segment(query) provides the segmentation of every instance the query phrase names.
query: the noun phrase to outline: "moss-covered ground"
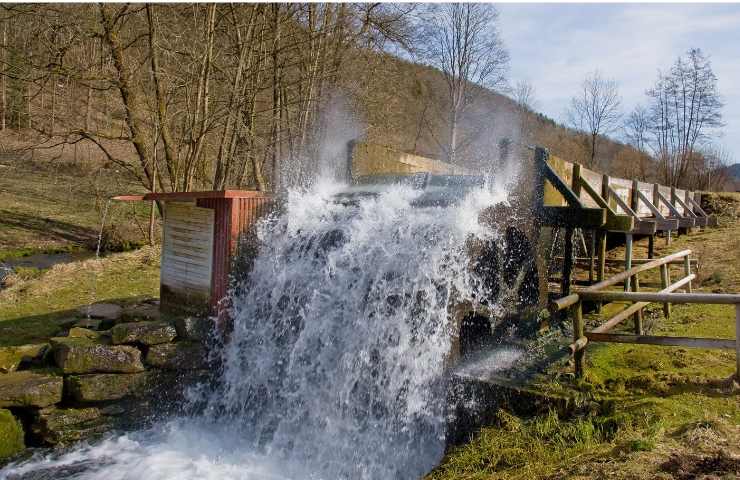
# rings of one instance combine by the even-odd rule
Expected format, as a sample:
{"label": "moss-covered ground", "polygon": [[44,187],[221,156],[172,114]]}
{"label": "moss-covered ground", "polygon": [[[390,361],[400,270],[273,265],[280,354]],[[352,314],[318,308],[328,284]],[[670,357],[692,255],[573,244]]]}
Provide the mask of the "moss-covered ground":
{"label": "moss-covered ground", "polygon": [[[519,418],[503,411],[499,412],[496,424],[476,432],[467,444],[452,449],[428,478],[436,480],[468,479],[595,478],[635,479],[640,478],[740,478],[740,389],[732,377],[735,372],[735,351],[620,344],[591,344],[587,351],[587,373],[584,379],[574,379],[570,362],[554,365],[530,385],[545,392],[574,396],[579,407],[564,419],[552,412],[529,418]],[[726,196],[731,208],[723,210],[720,228],[711,228],[674,238],[669,246],[661,239],[656,241],[656,256],[690,248],[700,260],[694,291],[740,293],[740,196]],[[722,338],[735,338],[735,314],[732,305],[673,305],[671,319],[664,319],[661,305],[651,305],[645,312],[645,323],[652,334]],[[636,247],[635,257],[646,258],[647,242],[644,238]],[[592,328],[605,318],[591,313],[586,320]],[[644,282],[657,281],[658,277],[652,274],[641,277]],[[618,249],[610,253],[615,258],[622,258],[624,252]],[[607,309],[613,312],[624,306],[610,305]],[[619,328],[631,330],[631,320]],[[683,267],[675,266],[675,279]]]}

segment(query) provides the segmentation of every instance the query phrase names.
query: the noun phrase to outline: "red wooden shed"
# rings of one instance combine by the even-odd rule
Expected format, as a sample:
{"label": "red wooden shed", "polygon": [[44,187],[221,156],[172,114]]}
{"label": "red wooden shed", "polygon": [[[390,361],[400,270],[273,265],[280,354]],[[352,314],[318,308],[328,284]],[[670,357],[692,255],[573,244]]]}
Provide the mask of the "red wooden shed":
{"label": "red wooden shed", "polygon": [[257,220],[272,208],[272,198],[266,193],[254,191],[227,190],[223,191],[154,193],[139,196],[121,196],[114,199],[130,201],[134,200],[157,201],[162,205],[164,213],[160,284],[160,305],[163,310],[219,314],[227,293],[232,259],[237,252],[240,236],[248,231]]}

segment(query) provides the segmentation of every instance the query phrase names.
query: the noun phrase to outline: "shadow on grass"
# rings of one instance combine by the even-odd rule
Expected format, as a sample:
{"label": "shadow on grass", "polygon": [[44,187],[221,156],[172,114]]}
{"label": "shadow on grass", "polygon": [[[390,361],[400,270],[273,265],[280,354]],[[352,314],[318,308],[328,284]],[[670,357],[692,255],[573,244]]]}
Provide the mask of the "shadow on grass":
{"label": "shadow on grass", "polygon": [[94,244],[97,238],[98,233],[93,229],[57,220],[6,210],[0,210],[0,228],[5,227],[9,227],[31,231],[51,240],[66,241],[88,246]]}
{"label": "shadow on grass", "polygon": [[[47,342],[49,338],[65,333],[73,324],[85,318],[84,308],[88,304],[82,304],[77,307],[69,309],[55,311],[44,314],[26,316],[0,321],[0,347]],[[104,303],[113,303],[124,306],[140,302],[151,297],[141,296],[123,298],[105,299]]]}

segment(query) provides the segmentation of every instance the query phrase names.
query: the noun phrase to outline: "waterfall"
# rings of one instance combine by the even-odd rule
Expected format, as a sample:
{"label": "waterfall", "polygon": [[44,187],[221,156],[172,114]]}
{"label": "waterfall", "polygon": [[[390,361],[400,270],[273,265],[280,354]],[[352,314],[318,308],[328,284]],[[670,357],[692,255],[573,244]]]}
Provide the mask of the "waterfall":
{"label": "waterfall", "polygon": [[336,201],[339,186],[323,186],[311,192],[291,192],[282,213],[263,220],[256,230],[259,252],[251,261],[249,274],[235,280],[230,300],[233,329],[217,353],[223,370],[216,384],[191,393],[205,409],[195,417],[163,421],[150,430],[124,434],[79,447],[68,453],[14,465],[4,471],[13,476],[55,467],[55,478],[146,479],[219,478],[250,479],[418,479],[440,460],[445,446],[445,383],[454,330],[448,308],[455,302],[476,300],[477,285],[466,247],[473,237],[494,242],[499,233],[477,220],[481,209],[507,200],[503,189],[477,188],[454,206],[413,206],[421,191],[397,185],[343,202]]}

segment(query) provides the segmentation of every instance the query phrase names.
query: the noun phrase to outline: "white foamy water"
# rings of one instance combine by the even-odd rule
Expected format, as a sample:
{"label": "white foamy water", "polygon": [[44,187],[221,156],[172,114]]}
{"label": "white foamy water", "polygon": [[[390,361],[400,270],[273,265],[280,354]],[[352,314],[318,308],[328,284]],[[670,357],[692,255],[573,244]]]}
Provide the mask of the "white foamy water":
{"label": "white foamy water", "polygon": [[261,247],[248,278],[239,283],[232,295],[234,330],[220,352],[224,369],[216,385],[197,392],[206,410],[195,418],[182,418],[160,423],[151,429],[112,437],[60,455],[48,455],[10,466],[0,472],[0,478],[150,479],[409,479],[421,477],[440,460],[445,444],[445,363],[452,347],[448,307],[453,299],[475,301],[477,280],[472,276],[465,245],[471,236],[494,239],[498,234],[477,222],[480,209],[505,200],[505,192],[479,188],[457,206],[414,208],[411,204],[420,191],[395,186],[376,196],[363,197],[349,207],[331,199],[336,187],[326,186],[311,193],[291,194],[285,212],[262,223],[258,231]]}

